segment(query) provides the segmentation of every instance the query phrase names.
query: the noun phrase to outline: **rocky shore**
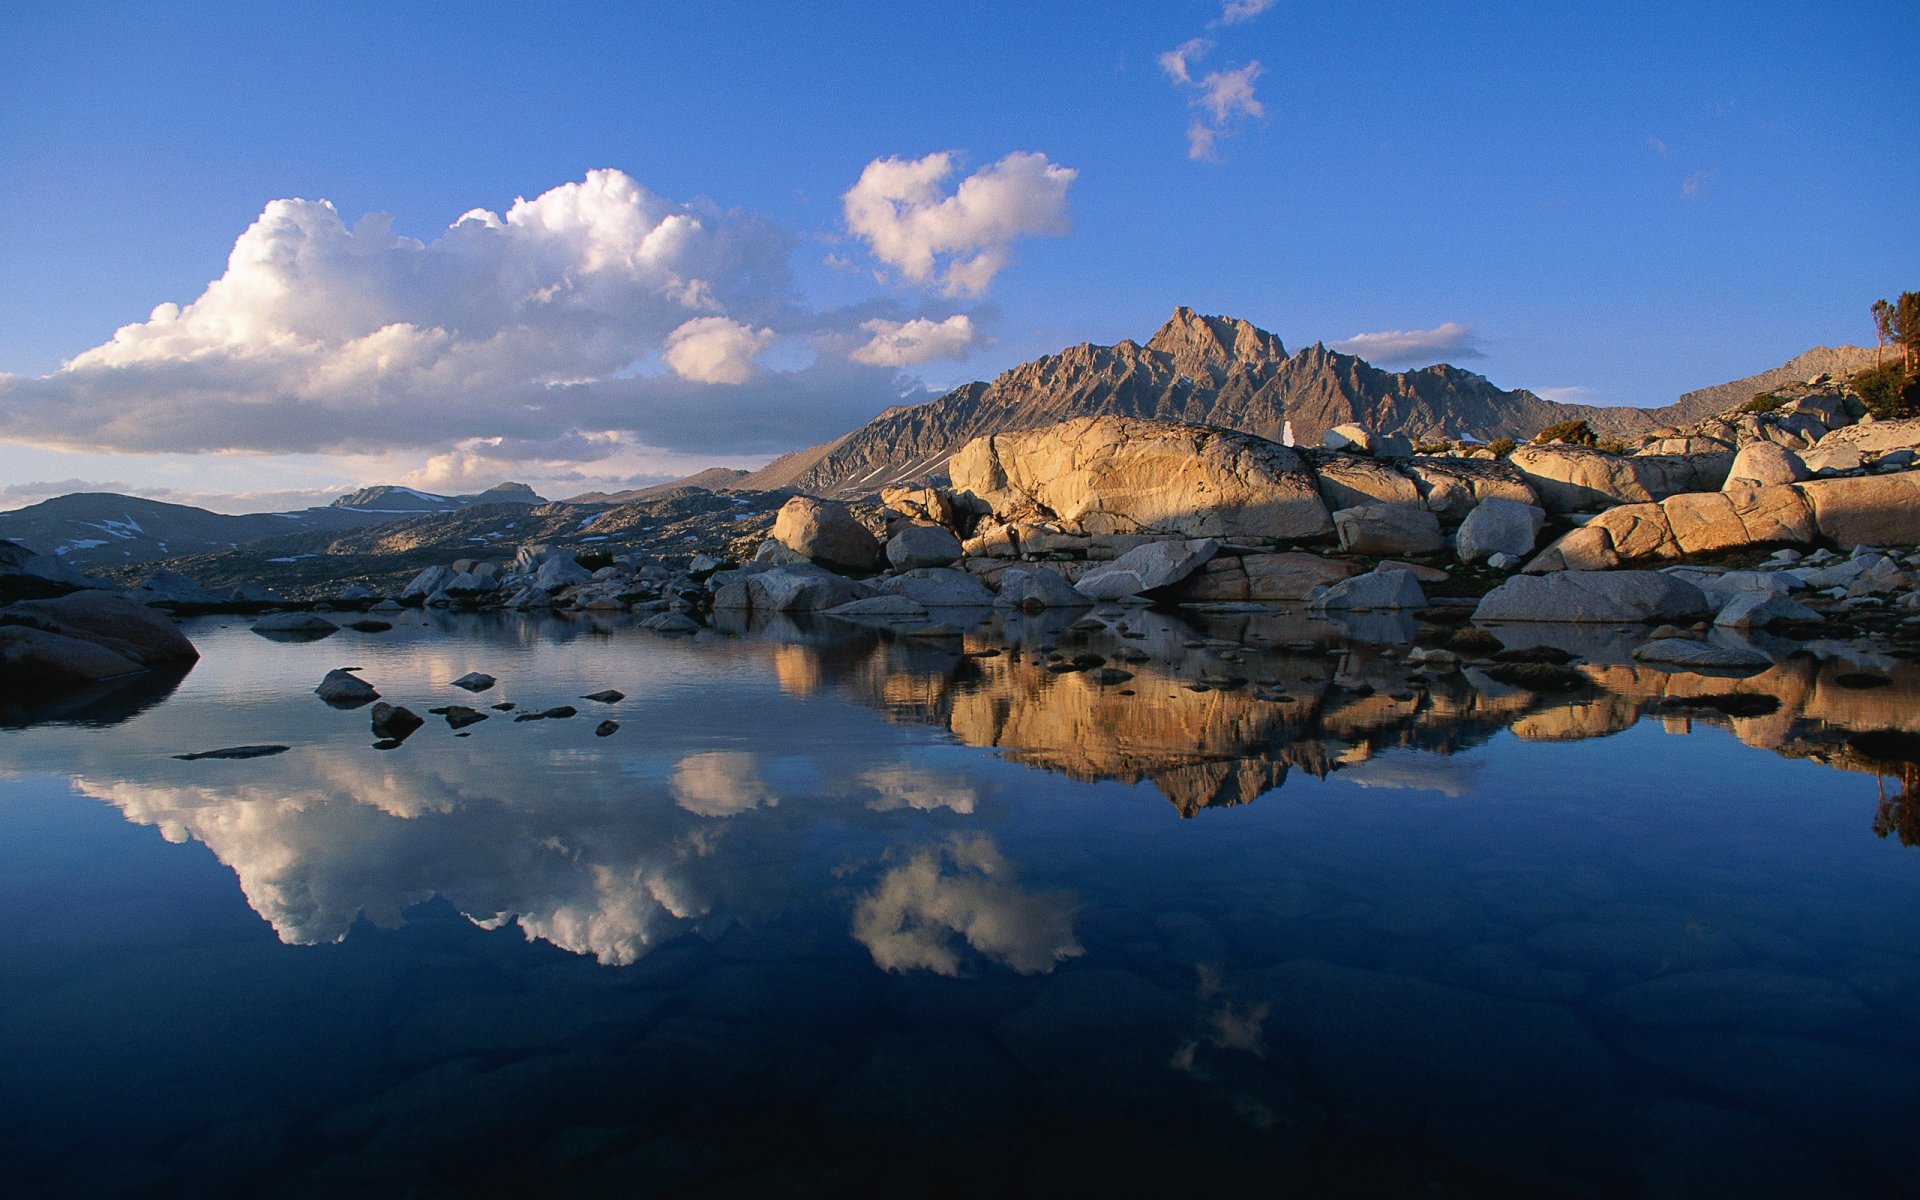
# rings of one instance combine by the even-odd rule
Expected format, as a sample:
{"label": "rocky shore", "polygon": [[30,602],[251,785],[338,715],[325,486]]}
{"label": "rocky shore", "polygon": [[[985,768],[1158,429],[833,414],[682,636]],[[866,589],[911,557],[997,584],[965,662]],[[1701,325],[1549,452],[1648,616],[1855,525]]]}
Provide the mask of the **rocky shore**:
{"label": "rocky shore", "polygon": [[[1654,431],[1636,447],[1540,443],[1508,449],[1470,444],[1424,447],[1348,425],[1327,433],[1323,448],[1290,447],[1243,432],[1109,415],[974,439],[951,458],[948,479],[886,490],[864,505],[795,495],[774,513],[768,537],[668,552],[608,551],[580,539],[519,544],[510,557],[464,557],[424,569],[386,596],[361,584],[338,588],[320,602],[293,605],[256,584],[213,590],[164,569],[121,591],[7,542],[0,554],[0,669],[7,677],[78,685],[154,668],[159,661],[86,629],[153,627],[158,612],[257,611],[263,637],[319,638],[346,624],[371,633],[408,606],[636,615],[661,634],[693,634],[729,613],[815,613],[928,637],[957,633],[971,609],[1066,609],[1113,603],[1226,609],[1300,606],[1319,612],[1427,611],[1434,621],[1592,623],[1645,628],[1644,661],[1730,669],[1772,662],[1748,634],[1846,640],[1909,658],[1920,648],[1920,420],[1873,421],[1840,385],[1815,380],[1686,428]],[[59,616],[85,607],[94,625]]]}

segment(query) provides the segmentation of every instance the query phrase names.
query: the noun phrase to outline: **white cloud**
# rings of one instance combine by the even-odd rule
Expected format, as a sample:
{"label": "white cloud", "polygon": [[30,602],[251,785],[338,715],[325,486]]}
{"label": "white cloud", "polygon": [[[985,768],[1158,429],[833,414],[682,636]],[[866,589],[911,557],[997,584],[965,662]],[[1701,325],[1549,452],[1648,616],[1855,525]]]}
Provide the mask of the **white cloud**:
{"label": "white cloud", "polygon": [[1213,48],[1214,43],[1204,38],[1194,38],[1160,55],[1158,60],[1163,70],[1178,85],[1189,85],[1195,82],[1191,73],[1190,60],[1202,57]]}
{"label": "white cloud", "polygon": [[1393,330],[1361,333],[1330,345],[1335,350],[1360,357],[1377,364],[1424,364],[1450,359],[1468,359],[1484,357],[1474,344],[1474,334],[1469,326],[1456,322],[1447,322],[1430,329],[1418,330]]}
{"label": "white cloud", "polygon": [[858,781],[878,794],[866,806],[873,811],[881,812],[909,809],[924,811],[946,809],[967,815],[974,811],[978,798],[977,790],[965,775],[932,771],[903,762],[873,768],[859,775]]}
{"label": "white cloud", "polygon": [[1211,51],[1214,43],[1197,37],[1159,56],[1160,66],[1177,88],[1188,93],[1188,104],[1195,114],[1188,127],[1189,157],[1195,160],[1216,160],[1218,142],[1243,120],[1264,118],[1266,108],[1256,96],[1254,84],[1264,70],[1257,60],[1235,68],[1195,76],[1195,62]]}
{"label": "white cloud", "polygon": [[1580,385],[1531,389],[1542,398],[1556,403],[1579,404],[1596,403],[1596,393],[1593,388]]}
{"label": "white cloud", "polygon": [[943,186],[956,170],[953,154],[941,151],[913,161],[890,157],[871,161],[842,199],[847,229],[866,242],[873,256],[917,284],[936,283],[949,294],[981,294],[1008,263],[1013,243],[1021,237],[1065,235],[1070,228],[1066,194],[1078,171],[1050,162],[1043,153],[1013,153],[964,178],[949,195]]}
{"label": "white cloud", "polygon": [[1650,148],[1659,155],[1664,156],[1669,155],[1670,147],[1666,141],[1656,136],[1648,136],[1647,141]]}
{"label": "white cloud", "polygon": [[0,440],[66,451],[376,455],[399,449],[445,453],[481,439],[546,460],[590,461],[616,445],[680,451],[775,452],[839,433],[898,399],[903,384],[894,371],[823,353],[801,370],[756,369],[752,359],[773,337],[845,341],[860,315],[807,312],[793,292],[788,265],[797,237],[754,214],[662,198],[618,170],[598,170],[497,213],[475,209],[430,242],[399,236],[383,213],[348,223],[327,200],[275,199],[236,241],[224,272],[189,304],[165,303],[43,378],[0,376]]}
{"label": "white cloud", "polygon": [[1237,24],[1257,17],[1272,8],[1277,0],[1225,0],[1217,23],[1223,25]]}
{"label": "white cloud", "polygon": [[859,327],[873,336],[865,343],[849,355],[854,361],[873,365],[905,367],[938,359],[963,359],[981,341],[968,314],[957,314],[938,322],[925,318],[915,318],[906,322],[878,319],[864,321]]}
{"label": "white cloud", "polygon": [[1701,170],[1688,177],[1682,184],[1682,195],[1686,198],[1692,199],[1700,197],[1717,175],[1717,171],[1711,170]]}
{"label": "white cloud", "polygon": [[701,816],[723,817],[778,803],[779,796],[759,777],[757,756],[751,752],[731,751],[713,751],[686,755],[677,762],[669,784],[669,789],[679,807]]}
{"label": "white cloud", "polygon": [[725,317],[711,316],[692,319],[668,334],[664,351],[665,362],[682,378],[697,382],[721,384],[742,384],[753,376],[755,356],[775,340],[772,329],[754,329]]}
{"label": "white cloud", "polygon": [[1023,974],[1049,973],[1059,962],[1085,952],[1073,932],[1076,903],[1071,892],[1027,892],[1016,885],[1011,866],[989,838],[956,839],[937,849],[920,851],[881,878],[875,890],[855,906],[852,935],[868,948],[877,966],[890,972],[922,969],[953,977],[962,973],[962,956],[950,937],[955,934],[979,954]]}

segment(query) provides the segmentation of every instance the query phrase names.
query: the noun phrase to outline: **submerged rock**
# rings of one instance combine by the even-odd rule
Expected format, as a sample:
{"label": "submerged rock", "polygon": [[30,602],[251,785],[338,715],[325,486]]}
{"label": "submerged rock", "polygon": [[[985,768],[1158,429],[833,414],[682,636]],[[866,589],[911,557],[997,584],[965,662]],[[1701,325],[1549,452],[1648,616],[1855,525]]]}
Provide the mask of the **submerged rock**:
{"label": "submerged rock", "polygon": [[611,720],[602,720],[595,728],[594,733],[596,737],[608,737],[620,728],[619,722]]}
{"label": "submerged rock", "polygon": [[625,694],[615,689],[606,689],[582,696],[582,699],[608,704],[615,703],[625,698]]}
{"label": "submerged rock", "polygon": [[274,744],[255,744],[229,747],[207,751],[173,755],[175,759],[182,761],[194,761],[206,759],[221,760],[240,760],[272,756],[286,752],[291,747]]}
{"label": "submerged rock", "polygon": [[450,685],[476,693],[488,690],[495,686],[497,680],[493,676],[479,672],[470,672],[452,681]]}

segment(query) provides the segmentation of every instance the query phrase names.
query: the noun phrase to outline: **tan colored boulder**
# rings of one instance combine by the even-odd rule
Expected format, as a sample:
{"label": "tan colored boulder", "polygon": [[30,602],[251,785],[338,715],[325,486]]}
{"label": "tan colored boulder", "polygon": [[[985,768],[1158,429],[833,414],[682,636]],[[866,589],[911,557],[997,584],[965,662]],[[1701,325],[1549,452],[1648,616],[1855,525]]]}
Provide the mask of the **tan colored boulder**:
{"label": "tan colored boulder", "polygon": [[1592,524],[1570,531],[1537,555],[1522,568],[1524,574],[1534,575],[1565,571],[1607,571],[1619,566],[1620,562],[1605,529]]}
{"label": "tan colored boulder", "polygon": [[1755,441],[1743,447],[1735,457],[1722,490],[1749,489],[1802,481],[1810,477],[1806,464],[1792,451],[1769,441]]}
{"label": "tan colored boulder", "polygon": [[1719,489],[1732,462],[1732,453],[1688,456],[1641,455],[1624,458],[1594,449],[1556,444],[1518,447],[1509,458],[1539,495],[1541,505],[1553,513],[1589,511],[1618,504],[1655,501],[1678,493]]}
{"label": "tan colored boulder", "polygon": [[1445,540],[1436,517],[1424,508],[1405,504],[1371,504],[1342,509],[1333,513],[1333,520],[1341,549],[1347,553],[1377,555],[1423,554],[1436,552],[1445,547]]}
{"label": "tan colored boulder", "polygon": [[1585,528],[1604,529],[1609,536],[1612,551],[1622,559],[1678,557],[1679,549],[1663,507],[1656,503],[1618,505],[1599,514]]}
{"label": "tan colored boulder", "polygon": [[951,495],[943,489],[928,487],[894,487],[883,489],[880,494],[881,504],[914,520],[952,527],[956,525],[957,516]]}
{"label": "tan colored boulder", "polygon": [[1920,544],[1920,471],[1909,471],[1896,474],[1821,480],[1795,485],[1811,506],[1814,523],[1820,536],[1843,546]]}
{"label": "tan colored boulder", "polygon": [[1899,449],[1920,449],[1920,417],[1889,420],[1878,420],[1834,430],[1820,437],[1814,448],[1820,451],[1849,450],[1859,454],[1876,454]]}
{"label": "tan colored boulder", "polygon": [[1661,505],[1680,550],[1686,554],[1705,554],[1745,545],[1749,539],[1747,529],[1735,513],[1728,497],[1721,492],[1677,494],[1664,500]]}
{"label": "tan colored boulder", "polygon": [[1185,537],[1290,540],[1323,538],[1332,533],[1332,520],[1299,453],[1278,444],[1240,432],[1119,417],[1090,417],[1042,429],[996,434],[970,441],[948,463],[954,488],[985,501],[1002,521],[1046,521],[1078,526],[1085,534],[1148,533]]}
{"label": "tan colored boulder", "polygon": [[1495,458],[1480,460],[1446,456],[1424,456],[1407,460],[1403,467],[1415,482],[1425,506],[1447,521],[1463,519],[1479,504],[1491,498],[1538,506],[1538,497],[1519,470],[1506,460]]}
{"label": "tan colored boulder", "polygon": [[1349,454],[1322,453],[1314,456],[1313,465],[1320,495],[1331,511],[1371,504],[1395,504],[1418,506],[1422,504],[1420,489],[1413,478],[1398,469],[1399,461],[1385,461]]}
{"label": "tan colored boulder", "polygon": [[1753,489],[1730,489],[1725,492],[1735,514],[1746,528],[1748,542],[1755,543],[1811,544],[1817,536],[1812,511],[1799,489],[1791,486],[1773,486]]}
{"label": "tan colored boulder", "polygon": [[788,501],[777,514],[771,535],[777,541],[817,563],[827,566],[864,571],[873,567],[881,552],[880,542],[854,516],[844,504],[797,495]]}

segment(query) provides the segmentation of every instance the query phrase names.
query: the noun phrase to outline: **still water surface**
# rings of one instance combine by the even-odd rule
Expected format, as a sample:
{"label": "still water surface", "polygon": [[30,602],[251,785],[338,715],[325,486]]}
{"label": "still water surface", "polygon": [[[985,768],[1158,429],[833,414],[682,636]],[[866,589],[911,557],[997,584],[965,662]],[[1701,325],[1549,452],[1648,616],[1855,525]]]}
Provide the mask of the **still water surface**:
{"label": "still water surface", "polygon": [[[1920,1112],[1920,827],[1903,801],[1920,713],[1920,672],[1904,664],[1800,655],[1746,682],[1633,668],[1605,631],[1505,632],[1511,644],[1578,637],[1591,688],[1545,696],[1469,674],[1411,674],[1387,646],[1407,629],[1343,631],[1299,618],[1184,620],[1135,611],[1108,629],[1072,629],[1077,616],[993,619],[954,642],[788,623],[672,641],[611,622],[408,613],[391,632],[270,643],[229,618],[188,623],[205,658],[176,685],[0,729],[0,1156],[12,1194],[182,1196],[1261,1194],[1910,1195],[1920,1188],[1908,1138]],[[396,750],[374,749],[366,712],[331,709],[309,689],[343,665],[414,711],[464,702],[491,714],[459,738],[436,717]],[[1089,653],[1134,674],[1107,687],[1048,663]],[[171,756],[241,744],[287,745],[271,758],[181,761]],[[573,719],[515,722],[498,704],[581,709]],[[449,684],[474,669],[501,680],[476,698]]]}

